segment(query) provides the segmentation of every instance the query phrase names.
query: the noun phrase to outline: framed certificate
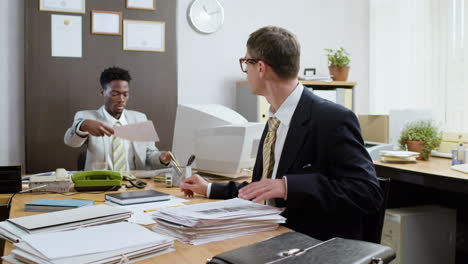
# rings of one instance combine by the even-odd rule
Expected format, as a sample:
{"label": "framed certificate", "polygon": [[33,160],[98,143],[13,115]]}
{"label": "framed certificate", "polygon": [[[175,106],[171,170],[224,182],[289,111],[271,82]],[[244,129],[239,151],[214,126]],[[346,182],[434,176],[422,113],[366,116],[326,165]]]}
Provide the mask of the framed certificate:
{"label": "framed certificate", "polygon": [[104,11],[92,10],[91,15],[91,34],[117,35],[122,35],[122,12]]}
{"label": "framed certificate", "polygon": [[66,13],[80,13],[84,14],[85,12],[85,0],[39,0],[39,10],[42,11],[65,12]]}
{"label": "framed certificate", "polygon": [[126,8],[128,9],[132,9],[151,10],[155,10],[156,8],[156,0],[126,0]]}
{"label": "framed certificate", "polygon": [[141,51],[164,52],[165,50],[165,22],[155,21],[128,20],[124,20],[123,27],[123,49],[133,51]]}

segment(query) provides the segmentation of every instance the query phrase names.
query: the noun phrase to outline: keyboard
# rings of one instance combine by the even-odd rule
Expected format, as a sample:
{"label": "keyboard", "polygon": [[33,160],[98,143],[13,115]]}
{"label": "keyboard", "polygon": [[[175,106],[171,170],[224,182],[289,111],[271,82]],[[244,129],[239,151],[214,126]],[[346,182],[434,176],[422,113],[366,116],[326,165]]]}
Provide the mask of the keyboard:
{"label": "keyboard", "polygon": [[455,165],[451,166],[452,169],[460,172],[467,173],[468,175],[468,162],[467,164],[463,164]]}

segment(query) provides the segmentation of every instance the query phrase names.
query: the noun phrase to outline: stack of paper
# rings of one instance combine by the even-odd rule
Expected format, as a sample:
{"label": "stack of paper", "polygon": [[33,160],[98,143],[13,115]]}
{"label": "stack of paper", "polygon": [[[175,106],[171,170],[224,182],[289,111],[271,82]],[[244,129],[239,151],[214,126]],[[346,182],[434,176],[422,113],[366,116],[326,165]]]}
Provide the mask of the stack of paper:
{"label": "stack of paper", "polygon": [[11,263],[41,263],[64,264],[101,263],[128,263],[172,251],[173,239],[153,232],[141,226],[134,224],[123,222],[90,227],[69,231],[36,234],[24,236],[22,242],[14,244],[15,248],[8,256],[2,258]]}
{"label": "stack of paper", "polygon": [[391,163],[414,163],[416,162],[416,158],[421,154],[417,152],[407,151],[382,151],[380,152],[381,160],[382,162]]}
{"label": "stack of paper", "polygon": [[157,224],[152,230],[169,235],[185,243],[199,244],[231,238],[243,235],[272,230],[276,229],[280,223],[285,223],[285,218],[279,215],[282,211],[282,209],[236,198],[228,200],[215,202],[190,205],[182,207],[165,208],[159,210],[153,214]]}
{"label": "stack of paper", "polygon": [[127,219],[131,216],[131,212],[125,209],[117,207],[113,207],[108,205],[99,205],[95,206],[81,207],[79,208],[36,215],[7,219],[6,221],[0,222],[0,236],[12,242],[18,242],[26,235],[31,234],[69,230],[90,226],[123,221]]}

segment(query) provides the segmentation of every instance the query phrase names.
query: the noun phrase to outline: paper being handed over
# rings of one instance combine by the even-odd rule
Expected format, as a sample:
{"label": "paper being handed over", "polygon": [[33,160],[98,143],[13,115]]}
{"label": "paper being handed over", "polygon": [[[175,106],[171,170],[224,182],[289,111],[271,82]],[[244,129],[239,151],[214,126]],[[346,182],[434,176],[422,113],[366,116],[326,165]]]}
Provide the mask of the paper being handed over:
{"label": "paper being handed over", "polygon": [[135,123],[123,126],[113,126],[115,136],[132,141],[146,141],[159,142],[159,138],[157,134],[152,121],[148,120],[148,121],[137,123]]}

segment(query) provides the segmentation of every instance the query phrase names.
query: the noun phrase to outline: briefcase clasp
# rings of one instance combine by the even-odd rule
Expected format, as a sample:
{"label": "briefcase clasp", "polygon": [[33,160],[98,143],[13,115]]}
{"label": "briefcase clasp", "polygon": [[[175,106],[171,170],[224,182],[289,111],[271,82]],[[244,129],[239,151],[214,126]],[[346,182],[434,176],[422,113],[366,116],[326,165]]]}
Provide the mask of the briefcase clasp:
{"label": "briefcase clasp", "polygon": [[301,249],[293,248],[295,249],[293,249],[282,251],[278,254],[279,256],[283,257],[294,256],[292,255],[297,256],[303,254],[305,251]]}

